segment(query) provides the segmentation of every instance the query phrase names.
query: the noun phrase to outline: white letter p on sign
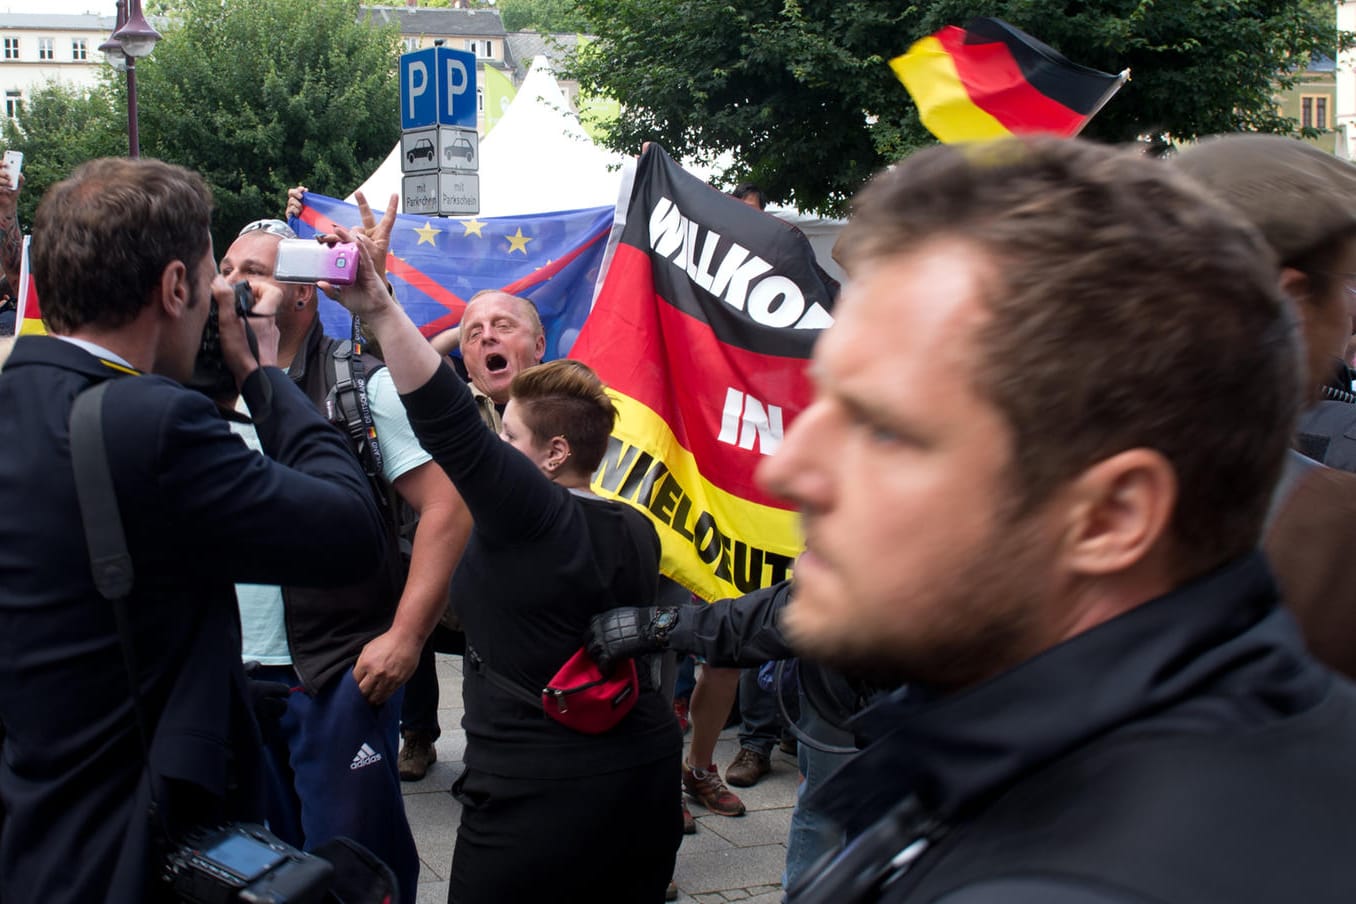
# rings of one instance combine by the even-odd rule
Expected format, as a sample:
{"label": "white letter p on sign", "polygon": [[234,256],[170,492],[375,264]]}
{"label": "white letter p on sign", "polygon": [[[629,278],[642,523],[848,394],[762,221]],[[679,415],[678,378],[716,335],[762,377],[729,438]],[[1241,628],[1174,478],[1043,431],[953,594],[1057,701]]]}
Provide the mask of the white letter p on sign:
{"label": "white letter p on sign", "polygon": [[406,94],[408,108],[407,117],[413,119],[415,115],[416,99],[427,90],[428,82],[428,74],[426,65],[422,62],[418,61],[411,63],[408,67],[408,82]]}

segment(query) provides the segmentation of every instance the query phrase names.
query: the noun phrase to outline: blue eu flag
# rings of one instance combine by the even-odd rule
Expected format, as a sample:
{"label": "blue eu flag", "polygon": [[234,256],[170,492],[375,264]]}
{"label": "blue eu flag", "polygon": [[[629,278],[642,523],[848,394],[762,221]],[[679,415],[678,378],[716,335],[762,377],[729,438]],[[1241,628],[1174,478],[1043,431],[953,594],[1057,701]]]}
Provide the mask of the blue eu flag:
{"label": "blue eu flag", "polygon": [[[477,292],[491,288],[533,300],[540,314],[546,334],[546,360],[567,356],[589,311],[613,220],[614,208],[604,207],[521,216],[453,219],[400,214],[391,234],[387,273],[399,302],[427,337],[458,324],[467,301]],[[303,210],[289,222],[301,238],[332,230],[334,224],[352,227],[362,222],[357,207],[324,195],[305,193]],[[351,316],[336,302],[322,296],[319,312],[327,335],[346,338],[351,332]]]}

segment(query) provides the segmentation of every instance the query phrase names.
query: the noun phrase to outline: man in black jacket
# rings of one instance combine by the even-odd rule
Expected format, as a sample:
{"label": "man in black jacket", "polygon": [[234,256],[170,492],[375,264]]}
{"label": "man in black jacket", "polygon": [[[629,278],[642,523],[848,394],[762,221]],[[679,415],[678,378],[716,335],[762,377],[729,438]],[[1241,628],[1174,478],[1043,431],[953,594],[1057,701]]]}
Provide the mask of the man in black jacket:
{"label": "man in black jacket", "polygon": [[[259,361],[251,353],[211,253],[209,189],[193,172],[155,161],[110,159],[88,162],[47,194],[34,221],[33,265],[50,336],[20,337],[0,380],[0,596],[0,718],[4,735],[0,782],[0,901],[72,902],[160,900],[166,893],[156,878],[165,840],[190,828],[261,816],[260,742],[240,661],[240,635],[232,584],[236,581],[315,583],[357,580],[377,568],[383,527],[361,471],[339,435],[275,366],[277,291],[261,293],[258,304]],[[131,681],[110,602],[95,591],[71,469],[68,421],[74,396],[101,381],[112,381],[104,401],[104,441],[136,580],[128,604],[137,675]],[[186,388],[213,304],[219,307],[224,363],[256,412],[255,424],[270,459],[253,454],[234,436],[210,399]],[[135,727],[133,692],[147,720],[149,763]]]}
{"label": "man in black jacket", "polygon": [[1280,292],[1276,261],[1257,234],[1172,168],[1122,152],[1072,141],[1016,140],[987,146],[930,148],[907,159],[861,192],[835,253],[851,275],[812,364],[818,394],[759,473],[766,488],[794,501],[803,513],[806,543],[781,625],[801,655],[890,675],[905,686],[853,720],[861,753],[820,788],[816,799],[847,829],[850,845],[788,894],[791,902],[921,901],[955,904],[1349,901],[1356,877],[1346,846],[1356,795],[1356,691],[1309,656],[1256,547],[1302,394],[1294,316]]}

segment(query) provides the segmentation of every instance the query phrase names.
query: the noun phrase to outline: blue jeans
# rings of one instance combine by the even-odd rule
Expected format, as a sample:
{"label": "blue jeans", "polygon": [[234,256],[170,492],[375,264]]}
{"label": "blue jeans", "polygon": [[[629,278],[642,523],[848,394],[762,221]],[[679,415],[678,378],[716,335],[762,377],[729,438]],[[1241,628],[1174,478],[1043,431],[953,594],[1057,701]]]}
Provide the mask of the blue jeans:
{"label": "blue jeans", "polygon": [[679,655],[677,662],[677,674],[674,695],[677,699],[689,700],[696,684],[695,671],[696,661],[692,654],[683,653]]}
{"label": "blue jeans", "polygon": [[741,722],[738,737],[740,747],[752,750],[766,758],[770,756],[773,749],[780,740],[783,724],[774,694],[764,690],[758,685],[758,668],[746,668],[741,671],[739,682],[739,703]]}
{"label": "blue jeans", "polygon": [[[843,830],[823,812],[805,805],[805,798],[854,755],[821,752],[802,742],[798,749],[798,764],[804,779],[797,791],[797,800],[792,814],[787,849],[783,888],[790,888],[795,881],[827,854],[837,851],[845,842]],[[796,725],[813,739],[832,745],[850,746],[854,740],[851,735],[826,723],[801,696],[801,715]]]}

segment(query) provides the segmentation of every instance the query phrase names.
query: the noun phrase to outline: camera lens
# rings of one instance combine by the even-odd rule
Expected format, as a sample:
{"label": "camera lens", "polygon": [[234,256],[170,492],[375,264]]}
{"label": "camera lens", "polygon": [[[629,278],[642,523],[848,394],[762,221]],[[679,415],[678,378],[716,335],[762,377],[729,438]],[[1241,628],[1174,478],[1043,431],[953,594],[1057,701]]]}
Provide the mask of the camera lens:
{"label": "camera lens", "polygon": [[248,312],[252,309],[254,300],[251,288],[247,281],[241,281],[234,284],[233,287],[237,315],[242,318],[248,317]]}

